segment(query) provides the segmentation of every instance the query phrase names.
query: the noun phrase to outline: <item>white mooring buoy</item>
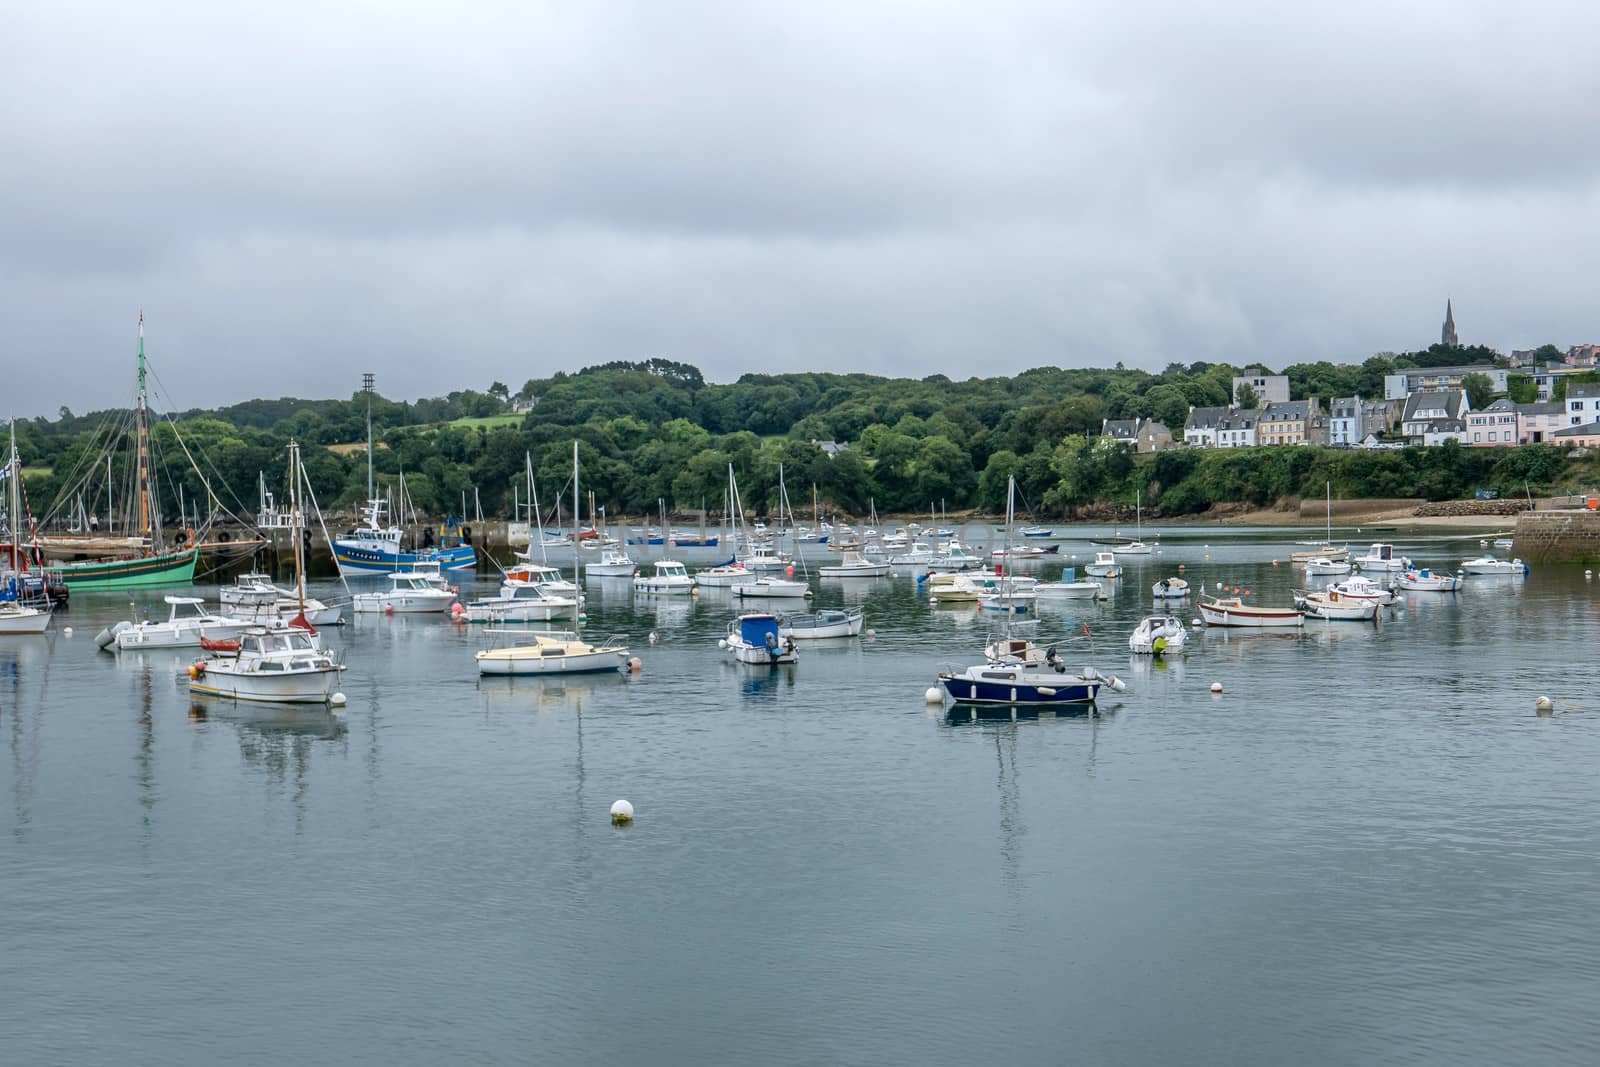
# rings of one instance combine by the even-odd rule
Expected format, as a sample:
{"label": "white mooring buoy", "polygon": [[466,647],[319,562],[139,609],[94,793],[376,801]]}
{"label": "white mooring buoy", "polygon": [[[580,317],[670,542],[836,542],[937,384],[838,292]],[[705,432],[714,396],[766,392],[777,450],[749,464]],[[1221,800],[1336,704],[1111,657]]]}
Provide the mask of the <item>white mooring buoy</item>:
{"label": "white mooring buoy", "polygon": [[619,799],[613,803],[610,809],[610,814],[613,825],[628,825],[633,821],[634,809],[630,802],[624,799]]}
{"label": "white mooring buoy", "polygon": [[1553,710],[1553,701],[1547,696],[1540,696],[1536,699],[1535,704],[1536,710],[1543,712],[1547,712]]}
{"label": "white mooring buoy", "polygon": [[329,699],[330,705],[334,707],[344,707],[347,703],[347,699],[345,694],[341,692],[335,692]]}
{"label": "white mooring buoy", "polygon": [[1223,690],[1222,684],[1219,682],[1213,682],[1210,687],[1210,691],[1214,694],[1220,694]]}
{"label": "white mooring buoy", "polygon": [[939,687],[930,687],[925,692],[925,702],[928,704],[942,704],[943,700],[943,694]]}
{"label": "white mooring buoy", "polygon": [[69,626],[70,627],[64,627],[62,632],[64,636],[71,637],[73,633],[73,628]]}

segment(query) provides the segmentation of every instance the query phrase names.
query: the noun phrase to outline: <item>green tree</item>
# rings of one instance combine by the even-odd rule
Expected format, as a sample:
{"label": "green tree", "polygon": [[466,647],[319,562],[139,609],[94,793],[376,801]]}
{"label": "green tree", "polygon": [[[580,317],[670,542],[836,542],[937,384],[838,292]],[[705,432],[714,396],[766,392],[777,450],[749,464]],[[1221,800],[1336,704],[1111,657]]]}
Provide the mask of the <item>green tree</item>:
{"label": "green tree", "polygon": [[1255,389],[1249,383],[1241,383],[1235,391],[1234,398],[1235,405],[1242,410],[1254,410],[1260,407],[1260,399]]}
{"label": "green tree", "polygon": [[1490,404],[1494,395],[1493,382],[1487,375],[1475,372],[1464,375],[1462,379],[1461,386],[1467,397],[1472,410],[1481,410]]}

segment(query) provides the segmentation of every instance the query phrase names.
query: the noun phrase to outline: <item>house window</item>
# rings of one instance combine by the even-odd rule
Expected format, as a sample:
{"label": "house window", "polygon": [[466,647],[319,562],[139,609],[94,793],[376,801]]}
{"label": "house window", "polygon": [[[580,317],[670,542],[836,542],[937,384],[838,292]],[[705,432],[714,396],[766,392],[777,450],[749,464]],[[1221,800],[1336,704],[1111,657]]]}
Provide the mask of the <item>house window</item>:
{"label": "house window", "polygon": [[1488,441],[1492,442],[1496,441],[1497,437],[1496,431],[1490,431],[1488,437]]}
{"label": "house window", "polygon": [[1474,442],[1477,442],[1481,441],[1481,433],[1474,433]]}
{"label": "house window", "polygon": [[1571,411],[1581,411],[1583,406],[1581,401],[1572,401],[1569,406]]}

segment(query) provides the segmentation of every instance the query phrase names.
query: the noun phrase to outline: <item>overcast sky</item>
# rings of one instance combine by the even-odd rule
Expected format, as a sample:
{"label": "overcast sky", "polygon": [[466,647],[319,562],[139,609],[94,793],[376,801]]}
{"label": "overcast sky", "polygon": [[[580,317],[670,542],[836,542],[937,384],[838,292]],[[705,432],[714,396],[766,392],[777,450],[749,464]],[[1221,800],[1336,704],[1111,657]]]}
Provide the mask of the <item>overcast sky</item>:
{"label": "overcast sky", "polygon": [[8,4],[0,79],[0,298],[6,350],[0,415],[102,408],[130,395],[136,314],[145,309],[149,353],[178,405],[210,405],[262,395],[347,396],[371,368],[387,396],[412,397],[526,379],[605,360],[659,356],[693,362],[718,381],[749,371],[858,370],[904,375],[1009,373],[1042,364],[1163,366],[1172,360],[1349,360],[1437,341],[1446,295],[1454,298],[1462,340],[1506,348],[1600,340],[1594,305],[1600,262],[1600,13],[1593,5],[1178,3],[564,3],[83,3]]}

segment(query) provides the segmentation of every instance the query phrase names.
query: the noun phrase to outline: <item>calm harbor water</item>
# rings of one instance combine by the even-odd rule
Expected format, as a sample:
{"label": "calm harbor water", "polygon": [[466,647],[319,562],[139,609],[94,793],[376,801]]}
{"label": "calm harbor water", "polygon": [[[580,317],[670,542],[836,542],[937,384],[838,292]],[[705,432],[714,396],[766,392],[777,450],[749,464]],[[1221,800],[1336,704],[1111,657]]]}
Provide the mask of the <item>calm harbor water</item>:
{"label": "calm harbor water", "polygon": [[[47,637],[0,643],[0,1046],[8,1063],[977,1063],[1592,1062],[1600,1048],[1591,994],[1600,978],[1599,704],[1592,696],[1600,587],[1577,568],[1537,569],[1529,579],[1471,578],[1461,595],[1409,594],[1381,625],[1310,624],[1302,635],[1201,631],[1182,660],[1156,665],[1129,656],[1125,640],[1164,574],[1246,587],[1262,603],[1284,603],[1299,579],[1286,562],[1299,531],[1169,531],[1160,555],[1130,561],[1109,602],[1047,607],[1035,629],[1130,683],[1094,715],[974,723],[922,703],[938,668],[972,662],[991,623],[968,608],[929,607],[910,578],[815,583],[818,606],[861,603],[876,636],[806,648],[794,669],[758,670],[725,663],[715,644],[735,609],[725,593],[665,601],[636,599],[625,581],[589,582],[589,634],[626,633],[645,664],[640,675],[478,681],[470,658],[483,633],[433,617],[363,618],[328,635],[347,655],[345,714],[190,702],[180,672],[193,653],[107,655],[91,643],[98,628],[128,614],[128,594],[80,595]],[[1406,554],[1441,565],[1483,552],[1473,539],[1392,535]],[[620,796],[636,804],[637,824],[613,829],[606,810]],[[1555,698],[1558,714],[1535,716],[1536,695]],[[1078,528],[1063,555],[1092,551]],[[1064,560],[1027,568],[1052,578]]]}

